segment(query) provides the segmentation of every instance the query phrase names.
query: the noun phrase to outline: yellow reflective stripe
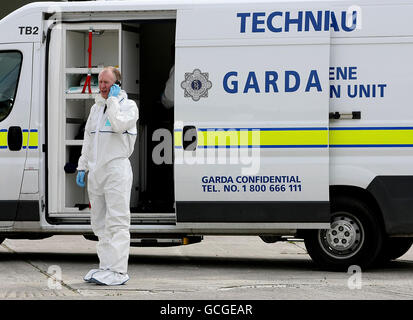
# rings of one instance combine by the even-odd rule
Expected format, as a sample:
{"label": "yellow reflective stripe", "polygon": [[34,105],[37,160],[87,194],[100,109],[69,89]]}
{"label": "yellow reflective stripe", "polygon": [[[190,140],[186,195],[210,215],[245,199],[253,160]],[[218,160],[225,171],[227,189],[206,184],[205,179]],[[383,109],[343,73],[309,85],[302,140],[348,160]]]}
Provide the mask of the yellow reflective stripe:
{"label": "yellow reflective stripe", "polygon": [[[211,130],[202,129],[197,131],[198,137],[198,146],[201,147],[301,147],[308,147],[312,146],[317,147],[328,147],[328,132],[326,128],[298,129],[290,129],[258,129],[224,130],[211,129]],[[182,131],[178,130],[174,132],[175,147],[182,147]]]}
{"label": "yellow reflective stripe", "polygon": [[[338,147],[413,147],[413,127],[387,127],[342,128],[323,128],[290,128],[282,129],[240,129],[234,130],[204,129],[198,129],[198,146],[202,148],[215,147],[270,147],[325,147],[329,146],[333,148]],[[182,130],[174,131],[175,147],[182,147]]]}
{"label": "yellow reflective stripe", "polygon": [[24,147],[22,148],[27,147],[28,143],[29,133],[27,130],[23,130],[22,134],[23,136],[22,147]]}
{"label": "yellow reflective stripe", "polygon": [[198,144],[200,147],[205,146],[258,146],[264,147],[291,146],[328,146],[328,130],[319,130],[248,130],[231,130],[225,131],[221,130],[215,131],[198,131]]}
{"label": "yellow reflective stripe", "polygon": [[7,148],[7,131],[3,130],[0,130],[0,148],[5,149],[3,148]]}
{"label": "yellow reflective stripe", "polygon": [[[36,129],[29,130],[26,129],[22,130],[22,149],[30,148],[33,149],[37,149],[38,147],[38,130]],[[0,129],[0,149],[8,149],[8,133],[7,129]]]}
{"label": "yellow reflective stripe", "polygon": [[182,136],[183,132],[181,131],[174,131],[174,146],[177,147],[182,147]]}
{"label": "yellow reflective stripe", "polygon": [[356,130],[358,129],[350,130],[340,130],[330,129],[330,147],[339,146],[368,146],[372,147],[377,146],[413,146],[413,129],[386,129]]}
{"label": "yellow reflective stripe", "polygon": [[29,148],[33,148],[38,147],[38,132],[36,129],[35,131],[31,130],[29,136],[29,142],[28,146]]}

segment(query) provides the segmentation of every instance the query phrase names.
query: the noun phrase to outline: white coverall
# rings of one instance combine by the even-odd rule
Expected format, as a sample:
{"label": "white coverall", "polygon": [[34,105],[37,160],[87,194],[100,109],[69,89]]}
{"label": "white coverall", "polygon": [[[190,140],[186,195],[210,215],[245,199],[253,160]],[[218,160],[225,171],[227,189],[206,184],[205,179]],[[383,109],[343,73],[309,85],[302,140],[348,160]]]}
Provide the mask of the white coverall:
{"label": "white coverall", "polygon": [[168,80],[167,80],[164,91],[161,97],[161,102],[164,106],[165,108],[169,109],[173,107],[174,105],[174,66],[173,66],[170,71]]}
{"label": "white coverall", "polygon": [[[135,102],[128,99],[125,91],[121,90],[117,97],[110,97],[106,100],[100,95],[96,97],[95,102],[91,109],[86,125],[81,157],[78,162],[78,170],[89,171],[88,180],[88,192],[91,205],[91,222],[92,230],[98,238],[97,251],[100,262],[99,268],[125,274],[127,273],[130,243],[130,197],[133,177],[129,158],[133,151],[137,133],[136,123],[139,117],[138,109]],[[105,103],[107,108],[104,114]]]}

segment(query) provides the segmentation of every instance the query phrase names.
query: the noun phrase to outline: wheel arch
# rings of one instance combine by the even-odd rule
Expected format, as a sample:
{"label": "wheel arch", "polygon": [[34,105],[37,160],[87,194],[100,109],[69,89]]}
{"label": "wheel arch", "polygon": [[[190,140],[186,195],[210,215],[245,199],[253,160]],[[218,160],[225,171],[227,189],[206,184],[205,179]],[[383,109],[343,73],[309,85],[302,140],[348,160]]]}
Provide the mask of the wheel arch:
{"label": "wheel arch", "polygon": [[382,209],[380,207],[378,202],[374,196],[367,190],[360,187],[354,186],[335,185],[330,187],[330,200],[335,197],[341,196],[342,195],[351,197],[360,201],[364,203],[371,209],[373,213],[377,218],[383,230],[383,232],[387,233],[386,223],[384,217]]}
{"label": "wheel arch", "polygon": [[[329,270],[344,270],[353,265],[358,265],[364,268],[370,268],[377,260],[383,247],[386,236],[383,215],[378,203],[376,199],[368,191],[360,187],[342,186],[331,186],[330,190],[331,220],[331,230],[303,230],[303,235],[306,248],[308,253],[312,259],[319,267]],[[338,222],[346,221],[350,223],[342,224],[340,231]],[[344,239],[351,241],[346,248]],[[344,236],[345,227],[349,231],[345,238]],[[343,242],[344,247],[339,245],[340,238]],[[359,233],[359,239],[354,238]],[[333,245],[332,241],[337,234]]]}

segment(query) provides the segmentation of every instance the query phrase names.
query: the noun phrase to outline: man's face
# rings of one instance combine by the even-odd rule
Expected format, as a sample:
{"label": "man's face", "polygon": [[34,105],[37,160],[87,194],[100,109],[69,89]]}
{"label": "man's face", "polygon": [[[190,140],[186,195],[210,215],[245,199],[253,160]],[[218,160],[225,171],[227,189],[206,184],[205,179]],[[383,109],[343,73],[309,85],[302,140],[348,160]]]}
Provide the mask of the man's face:
{"label": "man's face", "polygon": [[107,99],[110,91],[111,86],[115,83],[115,78],[112,72],[108,71],[103,71],[99,76],[99,87],[101,96],[105,99]]}

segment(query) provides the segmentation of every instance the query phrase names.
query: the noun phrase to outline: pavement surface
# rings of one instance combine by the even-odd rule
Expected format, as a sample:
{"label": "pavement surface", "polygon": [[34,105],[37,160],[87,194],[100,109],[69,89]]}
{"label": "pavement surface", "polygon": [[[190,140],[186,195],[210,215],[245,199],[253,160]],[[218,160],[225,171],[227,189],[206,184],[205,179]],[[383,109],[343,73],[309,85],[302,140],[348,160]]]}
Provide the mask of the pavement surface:
{"label": "pavement surface", "polygon": [[89,270],[98,266],[98,261],[95,249],[96,242],[86,240],[81,236],[54,236],[44,240],[14,240],[6,239],[0,246],[0,299],[64,299],[121,299],[158,300],[192,299],[209,300],[220,299],[249,300],[253,299],[268,300],[293,299],[299,300],[316,299],[340,299],[351,300],[378,299],[413,300],[413,248],[402,257],[379,269],[358,272],[328,272],[317,270],[308,255],[303,242],[283,242],[272,244],[267,244],[257,237],[205,237],[201,243],[184,246],[161,248],[142,248],[132,247],[129,262],[129,273],[130,279],[124,286],[108,287],[83,282],[83,277]]}

